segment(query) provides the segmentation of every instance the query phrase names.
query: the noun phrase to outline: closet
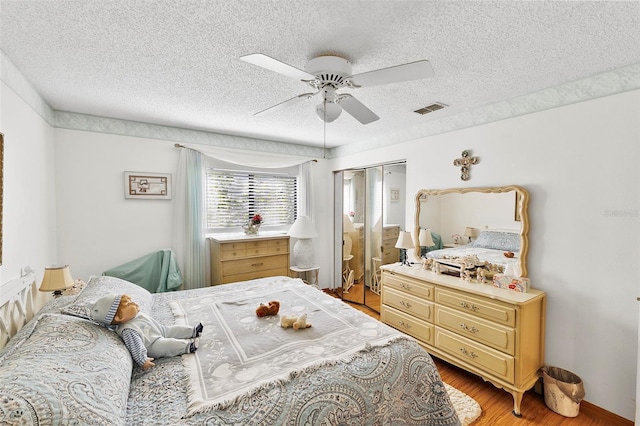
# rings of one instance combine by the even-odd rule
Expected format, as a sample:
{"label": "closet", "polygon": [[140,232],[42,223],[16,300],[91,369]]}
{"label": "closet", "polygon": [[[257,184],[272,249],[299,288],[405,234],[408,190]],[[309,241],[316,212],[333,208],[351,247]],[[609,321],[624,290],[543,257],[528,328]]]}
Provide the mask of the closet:
{"label": "closet", "polygon": [[380,313],[380,299],[381,265],[399,262],[400,250],[395,247],[399,232],[405,230],[406,180],[406,165],[403,161],[367,167],[342,170],[335,173],[334,187],[335,191],[335,235],[334,278],[336,290],[342,296],[343,300],[367,306],[375,311]]}

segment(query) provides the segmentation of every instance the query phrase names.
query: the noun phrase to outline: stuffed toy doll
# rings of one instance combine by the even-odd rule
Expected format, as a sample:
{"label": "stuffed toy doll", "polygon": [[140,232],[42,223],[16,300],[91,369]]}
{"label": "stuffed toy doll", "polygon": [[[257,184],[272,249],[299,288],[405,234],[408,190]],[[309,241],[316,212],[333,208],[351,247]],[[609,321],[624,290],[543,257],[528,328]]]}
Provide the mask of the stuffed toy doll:
{"label": "stuffed toy doll", "polygon": [[194,353],[197,349],[196,339],[202,332],[204,326],[200,323],[194,327],[185,325],[164,326],[151,317],[139,311],[139,306],[126,294],[119,295],[111,294],[98,299],[91,307],[91,319],[109,328],[115,327],[116,333],[121,337],[135,362],[145,370],[154,366],[153,359],[158,358],[175,356],[187,353]]}

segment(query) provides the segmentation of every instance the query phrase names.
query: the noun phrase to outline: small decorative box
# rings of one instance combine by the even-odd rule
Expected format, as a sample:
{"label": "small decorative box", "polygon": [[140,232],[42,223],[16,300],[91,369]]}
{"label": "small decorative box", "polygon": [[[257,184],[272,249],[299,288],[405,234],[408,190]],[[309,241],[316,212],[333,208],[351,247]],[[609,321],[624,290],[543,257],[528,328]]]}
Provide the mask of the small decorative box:
{"label": "small decorative box", "polygon": [[508,289],[519,292],[527,292],[530,288],[529,278],[511,276],[502,274],[495,274],[493,277],[493,286],[500,288]]}

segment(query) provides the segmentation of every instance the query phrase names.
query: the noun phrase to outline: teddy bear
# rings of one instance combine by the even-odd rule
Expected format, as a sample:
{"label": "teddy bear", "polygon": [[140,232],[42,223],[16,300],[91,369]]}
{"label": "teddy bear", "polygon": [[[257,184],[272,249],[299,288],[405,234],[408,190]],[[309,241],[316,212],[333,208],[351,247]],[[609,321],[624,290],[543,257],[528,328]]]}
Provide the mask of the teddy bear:
{"label": "teddy bear", "polygon": [[274,300],[269,302],[266,304],[261,303],[256,310],[256,315],[259,317],[263,317],[269,315],[277,315],[279,311],[280,303]]}
{"label": "teddy bear", "polygon": [[307,321],[307,314],[305,313],[299,316],[282,316],[280,325],[284,328],[288,328],[291,327],[296,330],[299,329],[308,328],[313,325]]}

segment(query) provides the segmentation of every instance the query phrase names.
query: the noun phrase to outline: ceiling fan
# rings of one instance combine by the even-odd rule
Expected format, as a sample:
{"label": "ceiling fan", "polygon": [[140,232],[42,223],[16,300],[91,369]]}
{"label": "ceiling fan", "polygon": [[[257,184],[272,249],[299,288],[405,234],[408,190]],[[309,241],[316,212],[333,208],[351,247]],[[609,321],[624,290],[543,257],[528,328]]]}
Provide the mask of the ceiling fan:
{"label": "ceiling fan", "polygon": [[320,97],[321,101],[316,107],[316,113],[320,119],[327,123],[333,121],[339,117],[343,109],[362,124],[368,124],[379,119],[377,115],[349,93],[337,93],[341,88],[356,88],[380,85],[432,77],[434,72],[428,60],[423,60],[353,75],[350,61],[343,58],[330,55],[313,58],[306,65],[304,71],[266,55],[260,53],[256,53],[239,57],[244,61],[301,81],[314,89],[314,92],[304,93],[253,114],[258,115],[281,109],[315,97]]}

